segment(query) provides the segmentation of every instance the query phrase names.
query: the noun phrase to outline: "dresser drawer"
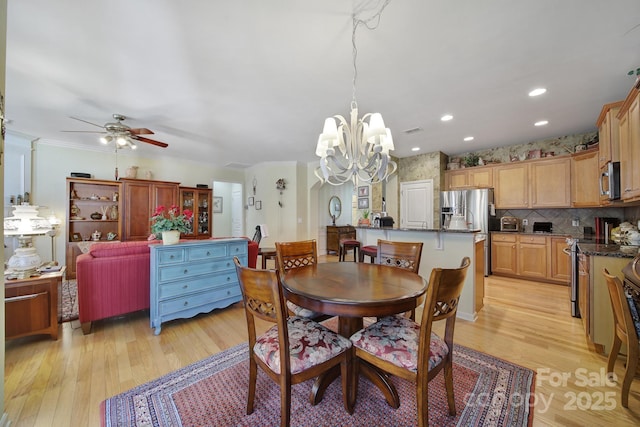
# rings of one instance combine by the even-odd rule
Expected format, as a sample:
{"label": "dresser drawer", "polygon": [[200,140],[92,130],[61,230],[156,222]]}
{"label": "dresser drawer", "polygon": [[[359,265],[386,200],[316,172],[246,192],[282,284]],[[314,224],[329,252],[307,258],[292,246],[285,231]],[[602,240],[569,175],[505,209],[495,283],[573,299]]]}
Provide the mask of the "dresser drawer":
{"label": "dresser drawer", "polygon": [[544,236],[533,236],[527,235],[525,236],[520,236],[519,240],[521,244],[522,243],[535,244],[546,245],[546,237]]}
{"label": "dresser drawer", "polygon": [[240,241],[240,242],[229,243],[229,254],[231,257],[243,255],[248,254],[248,242],[244,241]]}
{"label": "dresser drawer", "polygon": [[505,242],[510,242],[515,243],[516,239],[516,235],[510,234],[492,234],[492,238],[494,241]]}
{"label": "dresser drawer", "polygon": [[182,281],[177,281],[163,284],[158,287],[158,299],[163,300],[174,297],[201,291],[210,290],[215,288],[232,284],[237,284],[237,275],[235,271],[229,271],[229,273],[222,275],[200,277],[196,279],[189,279]]}
{"label": "dresser drawer", "polygon": [[185,256],[184,249],[180,248],[174,248],[170,249],[164,249],[158,252],[157,259],[157,265],[163,265],[172,264],[182,262],[185,260]]}
{"label": "dresser drawer", "polygon": [[232,259],[226,258],[225,259],[209,261],[197,263],[182,264],[177,266],[168,266],[159,268],[157,274],[157,280],[159,284],[169,281],[184,278],[224,271],[227,270],[234,271],[235,266]]}
{"label": "dresser drawer", "polygon": [[227,249],[228,249],[227,245],[219,245],[217,246],[200,246],[186,249],[187,253],[186,258],[187,261],[192,261],[210,259],[219,258],[228,256]]}
{"label": "dresser drawer", "polygon": [[160,302],[159,305],[161,316],[165,316],[174,313],[209,304],[227,298],[240,296],[241,292],[239,286],[236,284],[204,293],[198,293],[179,298],[175,298],[164,302]]}

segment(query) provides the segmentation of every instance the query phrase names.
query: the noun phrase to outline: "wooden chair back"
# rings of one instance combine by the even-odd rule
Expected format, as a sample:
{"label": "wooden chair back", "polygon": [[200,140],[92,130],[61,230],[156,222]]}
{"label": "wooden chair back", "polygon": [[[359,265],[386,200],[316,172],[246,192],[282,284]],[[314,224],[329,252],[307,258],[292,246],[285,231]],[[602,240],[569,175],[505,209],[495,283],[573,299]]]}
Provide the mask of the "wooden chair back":
{"label": "wooden chair back", "polygon": [[[276,270],[259,270],[241,266],[238,258],[234,257],[235,264],[243,299],[247,322],[250,348],[256,343],[256,331],[255,322],[256,318],[277,324],[279,330],[286,333],[279,333],[280,348],[284,349],[287,356],[289,352],[287,328],[287,312],[282,287],[280,283],[280,273]],[[280,361],[288,364],[288,356]],[[280,368],[288,368],[287,365]],[[281,373],[287,371],[281,369]]]}
{"label": "wooden chair back", "polygon": [[318,260],[317,247],[316,240],[304,240],[306,241],[282,242],[276,242],[276,265],[281,275],[288,270],[305,266],[317,264]]}
{"label": "wooden chair back", "polygon": [[614,372],[614,366],[623,343],[627,345],[627,357],[625,369],[625,374],[622,382],[621,395],[621,405],[627,409],[630,386],[636,372],[640,356],[639,340],[634,321],[632,317],[629,305],[622,282],[617,276],[611,275],[607,269],[604,267],[602,272],[606,280],[614,316],[614,337],[612,347],[608,357],[607,366],[607,372]]}
{"label": "wooden chair back", "polygon": [[398,242],[378,239],[376,263],[378,264],[407,269],[417,273],[419,269],[423,244],[422,242]]}

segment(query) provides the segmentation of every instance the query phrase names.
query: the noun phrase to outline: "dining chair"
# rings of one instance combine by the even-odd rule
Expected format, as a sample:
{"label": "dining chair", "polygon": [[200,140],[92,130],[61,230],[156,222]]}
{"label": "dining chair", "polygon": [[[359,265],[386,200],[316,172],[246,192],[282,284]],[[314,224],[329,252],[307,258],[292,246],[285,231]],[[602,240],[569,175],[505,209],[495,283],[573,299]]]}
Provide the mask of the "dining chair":
{"label": "dining chair", "polygon": [[[470,262],[469,257],[464,257],[459,268],[435,268],[431,271],[421,323],[403,316],[388,316],[354,334],[350,338],[354,346],[355,354],[354,364],[355,390],[358,382],[357,372],[360,361],[364,361],[390,374],[416,383],[416,394],[418,421],[419,426],[428,426],[428,384],[440,371],[444,370],[444,378],[450,415],[454,416],[456,412],[453,385],[453,370],[452,366],[454,329],[458,304]],[[432,331],[432,322],[446,320],[444,339]]]}
{"label": "dining chair", "polygon": [[[246,415],[253,414],[258,366],[274,381],[279,384],[281,407],[281,426],[290,426],[291,386],[316,377],[339,365],[342,379],[343,403],[348,413],[352,414],[355,395],[348,387],[352,366],[353,349],[350,341],[313,320],[296,316],[288,316],[279,271],[255,269],[242,266],[238,258],[234,257],[236,269],[243,298],[249,337],[249,385]],[[256,318],[275,324],[260,336],[256,333]]]}
{"label": "dining chair", "polygon": [[[406,269],[411,271],[417,274],[419,270],[423,243],[421,242],[401,242],[378,239],[377,244],[377,249],[375,261],[377,264]],[[415,308],[406,314],[415,321]]]}
{"label": "dining chair", "polygon": [[[304,240],[306,241],[283,242],[276,242],[276,266],[282,277],[288,271],[292,269],[317,264],[318,260],[316,240]],[[324,320],[330,317],[299,306],[290,301],[286,301],[286,305],[292,315],[319,320]]]}
{"label": "dining chair", "polygon": [[[626,344],[627,350],[625,369],[625,374],[622,382],[621,395],[621,403],[623,407],[628,408],[629,390],[637,368],[640,355],[639,343],[640,329],[640,322],[634,300],[626,294],[621,281],[617,276],[611,275],[607,269],[603,268],[603,274],[606,280],[614,316],[614,337],[612,347],[608,357],[607,366],[607,373],[613,373],[615,364],[622,344]],[[635,322],[632,312],[635,312]]]}

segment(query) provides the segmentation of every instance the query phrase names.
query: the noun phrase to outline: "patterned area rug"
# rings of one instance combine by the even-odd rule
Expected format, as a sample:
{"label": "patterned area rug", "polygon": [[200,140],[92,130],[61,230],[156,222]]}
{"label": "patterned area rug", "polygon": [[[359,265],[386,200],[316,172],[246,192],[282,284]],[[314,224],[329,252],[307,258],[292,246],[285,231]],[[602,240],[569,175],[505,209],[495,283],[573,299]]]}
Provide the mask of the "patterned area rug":
{"label": "patterned area rug", "polygon": [[[278,386],[259,369],[254,414],[245,415],[248,384],[248,351],[245,343],[215,355],[104,401],[101,405],[102,426],[272,426],[280,424],[280,403]],[[534,372],[527,369],[462,346],[454,348],[454,381],[457,416],[449,417],[442,373],[429,383],[430,426],[467,426],[471,425],[494,426],[527,426],[532,424],[533,414],[530,399],[534,390]],[[360,379],[354,415],[349,415],[343,407],[340,381],[334,381],[328,388],[322,401],[317,406],[310,406],[308,398],[313,384],[312,380],[292,386],[291,426],[412,426],[417,424],[415,394],[415,386],[407,381],[393,377],[393,381],[399,391],[401,406],[397,409],[391,408],[384,399],[381,392],[366,379]]]}
{"label": "patterned area rug", "polygon": [[60,306],[59,313],[61,313],[61,321],[64,322],[70,321],[78,319],[78,314],[77,285],[76,280],[64,280],[62,283],[59,298],[59,302]]}

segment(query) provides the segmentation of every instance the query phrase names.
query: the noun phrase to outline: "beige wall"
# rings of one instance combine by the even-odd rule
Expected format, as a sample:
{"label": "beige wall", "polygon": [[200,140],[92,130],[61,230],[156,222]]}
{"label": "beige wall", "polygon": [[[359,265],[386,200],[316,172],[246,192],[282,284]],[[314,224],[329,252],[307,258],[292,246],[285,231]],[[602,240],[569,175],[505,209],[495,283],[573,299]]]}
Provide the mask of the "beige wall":
{"label": "beige wall", "polygon": [[[7,0],[0,0],[0,89],[0,93],[4,98],[5,90],[6,40],[7,16]],[[5,343],[5,330],[4,326],[5,322],[4,293],[3,294],[3,301],[0,308],[0,342]],[[0,174],[4,178],[4,138],[0,137]],[[4,384],[4,379],[5,351],[3,345],[0,354],[0,378]],[[4,386],[0,390],[0,414],[4,414]],[[0,200],[4,200],[4,180],[0,190]],[[0,250],[0,255],[4,261],[4,245]]]}

